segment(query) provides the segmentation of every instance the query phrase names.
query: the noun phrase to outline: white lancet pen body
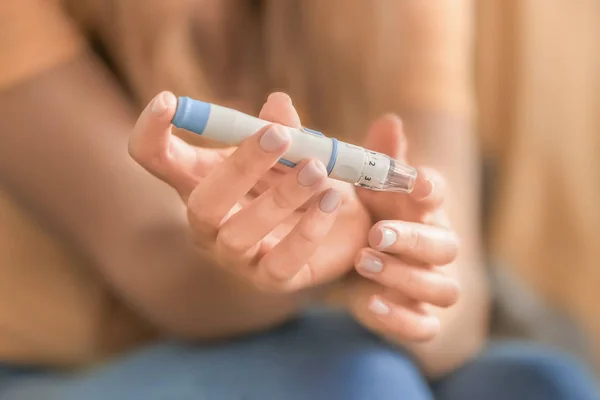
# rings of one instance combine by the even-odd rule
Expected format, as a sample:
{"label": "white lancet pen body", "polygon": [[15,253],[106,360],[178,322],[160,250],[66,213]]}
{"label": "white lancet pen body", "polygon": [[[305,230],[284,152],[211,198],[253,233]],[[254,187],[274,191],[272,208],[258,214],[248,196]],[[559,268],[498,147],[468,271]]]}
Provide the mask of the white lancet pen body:
{"label": "white lancet pen body", "polygon": [[[320,160],[326,167],[330,178],[347,182],[372,190],[402,192],[411,192],[414,186],[417,174],[415,169],[399,162],[383,154],[375,152],[325,136],[321,133],[307,128],[296,128],[286,127],[292,139],[292,144],[279,162],[292,167],[304,159],[311,158]],[[179,97],[176,113],[172,121],[173,125],[224,144],[237,145],[266,125],[271,123],[232,109],[192,99],[188,97]]]}

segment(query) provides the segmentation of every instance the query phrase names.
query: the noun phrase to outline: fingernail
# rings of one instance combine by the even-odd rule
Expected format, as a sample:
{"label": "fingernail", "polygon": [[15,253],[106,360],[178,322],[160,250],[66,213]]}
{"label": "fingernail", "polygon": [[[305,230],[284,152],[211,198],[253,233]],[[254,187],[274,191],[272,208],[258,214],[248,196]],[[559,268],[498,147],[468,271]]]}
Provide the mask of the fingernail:
{"label": "fingernail", "polygon": [[177,100],[173,94],[169,92],[161,92],[155,99],[151,109],[152,113],[156,115],[156,116],[160,116],[164,114],[167,110],[176,106]]}
{"label": "fingernail", "polygon": [[328,189],[320,201],[319,206],[320,210],[326,213],[332,213],[339,205],[341,201],[341,196],[338,192],[333,189]]}
{"label": "fingernail", "polygon": [[377,258],[369,254],[362,254],[362,255],[358,263],[357,267],[367,272],[372,273],[378,273],[382,271],[383,267],[383,263]]}
{"label": "fingernail", "polygon": [[394,230],[385,227],[381,227],[378,231],[379,236],[379,240],[374,241],[380,243],[376,247],[380,249],[384,249],[390,246],[396,242],[397,238],[397,234]]}
{"label": "fingernail", "polygon": [[379,299],[377,298],[376,298],[371,301],[369,305],[369,309],[374,313],[378,315],[386,315],[390,313],[390,309],[389,306]]}
{"label": "fingernail", "polygon": [[266,132],[264,132],[259,142],[260,146],[264,151],[269,152],[274,152],[283,148],[290,140],[289,134],[286,129],[274,124],[270,126]]}
{"label": "fingernail", "polygon": [[312,160],[306,164],[299,173],[297,179],[299,184],[305,187],[309,187],[315,184],[324,177],[327,173],[325,168],[321,162]]}

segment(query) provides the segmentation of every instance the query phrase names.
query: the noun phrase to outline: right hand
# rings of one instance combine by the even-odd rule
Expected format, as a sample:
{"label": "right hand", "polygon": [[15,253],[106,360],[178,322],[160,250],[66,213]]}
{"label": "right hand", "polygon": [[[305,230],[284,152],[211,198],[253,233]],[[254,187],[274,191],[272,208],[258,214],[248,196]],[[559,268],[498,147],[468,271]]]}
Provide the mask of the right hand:
{"label": "right hand", "polygon": [[[328,282],[351,270],[353,258],[357,250],[366,243],[366,237],[371,221],[365,209],[355,196],[352,184],[328,181],[325,167],[317,160],[305,160],[292,169],[277,166],[277,162],[290,146],[290,135],[278,124],[269,125],[247,139],[236,149],[214,149],[195,147],[172,135],[170,122],[174,114],[177,100],[173,94],[164,91],[152,101],[139,118],[130,141],[129,151],[132,157],[147,170],[176,189],[187,204],[187,212],[193,236],[204,261],[232,272],[260,288],[272,291],[290,291]],[[288,96],[277,92],[269,97],[260,114],[260,118],[292,127],[300,127],[300,120]]]}

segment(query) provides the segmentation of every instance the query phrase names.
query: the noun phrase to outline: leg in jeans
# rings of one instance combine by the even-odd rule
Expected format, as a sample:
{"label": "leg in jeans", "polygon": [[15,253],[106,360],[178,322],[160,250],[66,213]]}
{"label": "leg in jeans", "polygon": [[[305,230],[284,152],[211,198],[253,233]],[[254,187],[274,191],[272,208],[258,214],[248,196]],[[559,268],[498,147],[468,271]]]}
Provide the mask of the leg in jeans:
{"label": "leg in jeans", "polygon": [[503,400],[525,399],[530,400],[594,400],[600,398],[593,378],[579,363],[567,356],[554,350],[530,344],[520,343],[499,343],[492,346],[480,357],[433,385],[437,400],[468,400],[472,399]]}
{"label": "leg in jeans", "polygon": [[429,387],[412,361],[400,352],[391,349],[360,327],[349,316],[327,313],[309,315],[272,332],[223,345],[205,348],[172,344],[158,345],[136,353],[84,375],[69,377],[46,376],[19,380],[0,390],[0,400],[53,400],[158,399],[187,400],[255,400],[306,400],[394,400],[405,399],[418,400],[433,399]]}

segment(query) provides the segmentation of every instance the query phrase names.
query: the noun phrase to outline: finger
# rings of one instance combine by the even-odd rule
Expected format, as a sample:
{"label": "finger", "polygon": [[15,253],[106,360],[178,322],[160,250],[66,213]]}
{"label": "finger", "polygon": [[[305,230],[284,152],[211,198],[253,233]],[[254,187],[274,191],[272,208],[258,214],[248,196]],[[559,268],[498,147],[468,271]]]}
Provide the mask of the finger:
{"label": "finger", "polygon": [[235,204],[243,198],[265,172],[270,169],[290,146],[291,139],[287,130],[274,124],[265,127],[242,143],[231,156],[224,160],[221,165],[198,184],[191,194],[188,201],[188,217],[196,235],[204,236],[208,239],[214,239],[218,228],[225,217]]}
{"label": "finger", "polygon": [[291,98],[287,94],[280,92],[275,92],[270,94],[259,115],[259,118],[286,126],[297,128],[301,127],[300,119],[298,114],[292,103]]}
{"label": "finger", "polygon": [[420,308],[418,303],[407,301],[401,302],[397,300],[393,302],[387,295],[373,295],[369,300],[368,305],[368,309],[381,325],[381,330],[390,333],[397,338],[399,337],[408,341],[427,341],[432,339],[440,332],[440,323],[438,318],[432,315],[429,315]]}
{"label": "finger", "polygon": [[222,225],[217,236],[217,247],[219,251],[234,254],[245,254],[270,232],[283,222],[286,218],[305,202],[309,200],[321,187],[327,176],[327,171],[319,160],[308,160],[301,163],[286,175],[277,185],[272,187],[262,194],[250,204],[234,215]]}
{"label": "finger", "polygon": [[437,265],[443,265],[451,263],[456,258],[459,245],[457,236],[453,231],[438,227],[415,223],[399,221],[380,221],[369,231],[369,245],[374,249],[387,253],[402,255],[428,264]]}
{"label": "finger", "polygon": [[[378,119],[370,128],[364,146],[368,149],[385,154],[397,160],[402,163],[405,163],[408,146],[406,138],[403,132],[403,126],[399,117],[393,114],[388,114]],[[398,199],[405,199],[406,194],[378,192],[362,188],[357,188],[357,193],[360,199],[377,219],[381,219],[384,214],[389,218],[394,216],[389,214],[400,213],[397,205]]]}
{"label": "finger", "polygon": [[459,295],[459,287],[456,281],[435,270],[407,264],[389,255],[369,249],[363,249],[359,254],[356,261],[356,269],[361,275],[386,287],[400,292],[409,298],[441,307],[449,307],[457,302]]}
{"label": "finger", "polygon": [[365,148],[385,154],[404,163],[408,147],[408,143],[404,134],[402,121],[396,114],[387,114],[377,120],[369,129],[365,143]]}
{"label": "finger", "polygon": [[221,162],[223,158],[221,152],[204,149],[196,149],[189,145],[179,138],[172,135],[171,130],[171,121],[175,113],[177,101],[176,97],[170,92],[162,92],[153,99],[141,114],[137,121],[130,138],[128,150],[132,158],[148,171],[176,189],[183,197],[187,197],[198,181],[199,177],[193,172],[211,167]]}
{"label": "finger", "polygon": [[323,195],[320,200],[309,208],[291,232],[260,260],[256,270],[255,281],[263,287],[282,291],[297,290],[314,283],[314,273],[308,261],[330,231],[334,223],[341,200],[341,195],[333,189],[328,189]]}
{"label": "finger", "polygon": [[[294,128],[301,128],[301,124],[299,116],[295,108],[292,103],[290,96],[282,92],[273,92],[268,97],[259,114],[259,118]],[[282,164],[276,164],[273,169],[273,171],[280,171],[285,173],[289,168]]]}
{"label": "finger", "polygon": [[436,210],[423,216],[421,221],[422,223],[447,229],[453,228],[448,217],[448,216],[443,208],[440,208]]}
{"label": "finger", "polygon": [[433,211],[441,207],[444,201],[446,184],[445,185],[445,180],[436,170],[429,168],[419,168],[414,188],[410,195],[415,204],[423,214]]}

